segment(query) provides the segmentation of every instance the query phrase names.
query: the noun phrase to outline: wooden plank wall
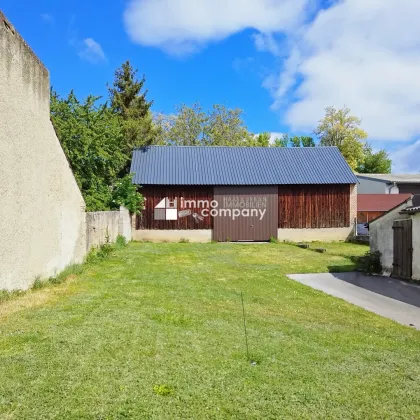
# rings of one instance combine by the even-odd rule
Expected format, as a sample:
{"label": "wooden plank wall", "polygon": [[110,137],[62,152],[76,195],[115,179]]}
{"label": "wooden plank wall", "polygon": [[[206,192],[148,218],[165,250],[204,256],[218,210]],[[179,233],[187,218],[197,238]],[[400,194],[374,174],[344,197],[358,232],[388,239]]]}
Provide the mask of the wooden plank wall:
{"label": "wooden plank wall", "polygon": [[357,222],[360,223],[368,223],[385,213],[384,211],[372,211],[370,212],[357,212]]}
{"label": "wooden plank wall", "polygon": [[333,228],[346,227],[350,226],[350,185],[291,185],[285,186],[283,185],[279,187],[279,195],[278,199],[279,207],[278,218],[279,216],[279,228]]}
{"label": "wooden plank wall", "polygon": [[[139,189],[139,192],[146,198],[145,209],[141,214],[136,217],[136,229],[150,229],[173,230],[181,229],[186,230],[211,229],[213,228],[212,220],[211,216],[205,217],[203,221],[198,221],[191,216],[180,218],[177,220],[160,221],[154,220],[154,208],[163,198],[168,197],[170,200],[184,198],[184,200],[213,200],[213,187],[209,186],[146,186]],[[200,209],[190,209],[198,213]]]}

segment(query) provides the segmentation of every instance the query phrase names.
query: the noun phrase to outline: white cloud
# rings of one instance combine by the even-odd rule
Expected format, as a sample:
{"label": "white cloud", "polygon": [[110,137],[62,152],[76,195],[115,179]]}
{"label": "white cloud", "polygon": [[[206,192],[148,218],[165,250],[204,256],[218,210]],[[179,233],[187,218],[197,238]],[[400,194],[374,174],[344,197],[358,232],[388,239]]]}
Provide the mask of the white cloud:
{"label": "white cloud", "polygon": [[107,60],[104,52],[100,44],[91,38],[86,38],[80,45],[78,53],[79,57],[93,64],[96,64]]}
{"label": "white cloud", "polygon": [[266,34],[261,32],[259,33],[255,33],[252,37],[254,41],[256,47],[258,51],[268,52],[276,56],[280,55],[282,50],[280,44],[277,42],[272,34]]}
{"label": "white cloud", "polygon": [[54,17],[50,14],[46,13],[42,13],[40,16],[43,21],[49,24],[53,24],[55,21]]}
{"label": "white cloud", "polygon": [[383,0],[343,0],[328,9],[321,11],[309,25],[301,27],[295,36],[288,60],[282,64],[279,72],[265,81],[265,86],[269,88],[275,99],[274,108],[285,110],[284,121],[294,130],[312,130],[324,113],[324,108],[329,105],[340,107],[347,105],[355,115],[361,117],[363,127],[373,139],[407,141],[420,133],[420,33],[417,28],[420,17],[420,0],[386,0],[386,7]]}
{"label": "white cloud", "polygon": [[415,143],[405,146],[394,152],[390,154],[393,164],[393,169],[392,167],[394,173],[420,173],[420,162],[419,158],[420,154],[420,140],[417,140]]}
{"label": "white cloud", "polygon": [[290,30],[301,22],[305,6],[314,0],[131,0],[123,15],[127,31],[133,41],[142,45],[157,47],[174,54],[183,54],[190,53],[202,47],[209,42],[219,40],[248,28],[253,28],[264,33],[275,31]]}

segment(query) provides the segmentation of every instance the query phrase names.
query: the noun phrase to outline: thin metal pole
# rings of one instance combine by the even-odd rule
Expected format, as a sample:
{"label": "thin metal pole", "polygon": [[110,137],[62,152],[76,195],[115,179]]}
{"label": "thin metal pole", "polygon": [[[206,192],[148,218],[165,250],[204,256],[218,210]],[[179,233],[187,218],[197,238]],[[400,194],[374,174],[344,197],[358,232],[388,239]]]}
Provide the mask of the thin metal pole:
{"label": "thin metal pole", "polygon": [[251,360],[250,359],[249,355],[249,351],[247,335],[246,319],[245,314],[244,300],[243,296],[243,292],[241,292],[241,297],[243,312],[243,317],[244,327],[245,337],[246,349],[247,361]]}

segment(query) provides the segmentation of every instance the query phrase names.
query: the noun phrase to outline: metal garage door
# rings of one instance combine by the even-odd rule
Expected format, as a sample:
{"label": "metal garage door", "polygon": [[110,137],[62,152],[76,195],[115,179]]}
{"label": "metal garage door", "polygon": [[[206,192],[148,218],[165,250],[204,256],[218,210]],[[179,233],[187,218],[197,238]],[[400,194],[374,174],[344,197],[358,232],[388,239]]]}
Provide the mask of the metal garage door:
{"label": "metal garage door", "polygon": [[412,256],[413,252],[412,243],[412,219],[406,220],[398,220],[394,221],[393,226],[394,249],[393,250],[393,275],[397,277],[407,278],[411,278],[412,274]]}
{"label": "metal garage door", "polygon": [[[278,186],[219,186],[214,188],[214,199],[218,206],[219,211],[219,215],[214,217],[213,222],[213,239],[219,241],[267,241],[272,237],[277,238],[278,228]],[[221,208],[225,212],[220,212]]]}

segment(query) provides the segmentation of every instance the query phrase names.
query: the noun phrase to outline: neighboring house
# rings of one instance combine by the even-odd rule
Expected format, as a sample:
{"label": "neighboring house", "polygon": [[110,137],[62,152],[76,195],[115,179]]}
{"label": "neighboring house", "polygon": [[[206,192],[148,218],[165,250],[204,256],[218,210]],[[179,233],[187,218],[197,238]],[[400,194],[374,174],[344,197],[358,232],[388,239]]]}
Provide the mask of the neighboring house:
{"label": "neighboring house", "polygon": [[357,201],[357,220],[358,224],[364,223],[368,223],[393,208],[405,201],[413,195],[411,194],[358,194]]}
{"label": "neighboring house", "polygon": [[408,193],[413,194],[420,194],[420,174],[358,174],[357,177],[359,181],[358,194],[404,194]]}
{"label": "neighboring house", "polygon": [[48,71],[0,11],[0,195],[1,199],[0,216],[0,289],[26,289],[38,278],[52,276],[70,264],[82,261],[86,251],[85,204],[50,120],[50,87]]}
{"label": "neighboring house", "polygon": [[381,255],[381,262],[384,274],[405,278],[411,278],[420,280],[420,195],[414,195],[370,223],[369,227],[370,231],[370,246],[372,252],[379,251]]}
{"label": "neighboring house", "polygon": [[131,170],[134,174],[133,183],[143,187],[139,190],[146,198],[146,208],[134,223],[133,239],[177,241],[183,238],[193,241],[267,241],[271,238],[294,241],[311,240],[344,240],[353,235],[357,208],[357,179],[337,148],[333,147],[300,148],[252,147],[153,146],[134,150]]}

